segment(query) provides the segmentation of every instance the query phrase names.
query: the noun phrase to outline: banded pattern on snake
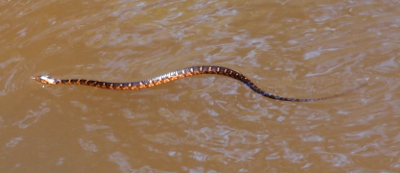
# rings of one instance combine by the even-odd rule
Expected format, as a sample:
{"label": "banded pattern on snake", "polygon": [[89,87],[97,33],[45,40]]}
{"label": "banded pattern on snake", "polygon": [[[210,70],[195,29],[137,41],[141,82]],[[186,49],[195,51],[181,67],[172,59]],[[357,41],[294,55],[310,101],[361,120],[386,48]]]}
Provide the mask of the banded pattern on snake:
{"label": "banded pattern on snake", "polygon": [[309,102],[328,99],[337,97],[353,91],[367,84],[362,85],[342,93],[325,97],[317,98],[290,98],[278,96],[274,94],[269,93],[261,89],[253,83],[250,79],[240,72],[226,67],[216,66],[194,66],[176,70],[147,80],[125,83],[119,83],[98,81],[94,80],[78,79],[57,79],[47,76],[38,76],[34,78],[37,81],[44,84],[49,84],[53,85],[60,84],[67,84],[84,85],[96,87],[104,89],[123,90],[134,90],[147,88],[166,83],[182,78],[202,74],[214,74],[226,76],[240,81],[247,85],[251,89],[257,93],[266,97],[277,100],[281,101],[304,102]]}

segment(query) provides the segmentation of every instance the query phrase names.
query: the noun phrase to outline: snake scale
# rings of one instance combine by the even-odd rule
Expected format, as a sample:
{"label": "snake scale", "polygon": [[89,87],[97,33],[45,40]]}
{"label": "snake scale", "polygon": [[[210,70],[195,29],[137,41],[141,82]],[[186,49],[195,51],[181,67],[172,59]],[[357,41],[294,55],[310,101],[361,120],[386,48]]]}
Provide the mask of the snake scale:
{"label": "snake scale", "polygon": [[37,81],[44,84],[56,85],[59,84],[65,84],[84,85],[96,87],[104,89],[121,90],[134,90],[148,88],[158,85],[170,82],[178,79],[191,76],[203,74],[213,74],[226,76],[240,81],[247,85],[251,89],[257,93],[263,96],[273,99],[281,101],[304,102],[309,102],[328,99],[337,97],[353,91],[367,84],[364,84],[359,86],[342,93],[325,97],[317,98],[290,98],[278,96],[274,94],[269,93],[261,89],[253,83],[250,79],[240,72],[226,67],[218,66],[193,66],[173,71],[147,80],[132,82],[124,83],[106,82],[93,80],[81,79],[57,79],[47,76],[38,76],[34,78]]}

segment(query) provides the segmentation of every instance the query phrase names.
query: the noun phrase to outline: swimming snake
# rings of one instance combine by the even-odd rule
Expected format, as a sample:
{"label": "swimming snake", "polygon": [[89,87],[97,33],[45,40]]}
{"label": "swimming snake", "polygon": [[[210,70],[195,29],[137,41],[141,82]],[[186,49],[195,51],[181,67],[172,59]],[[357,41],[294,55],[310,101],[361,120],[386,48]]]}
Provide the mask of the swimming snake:
{"label": "swimming snake", "polygon": [[148,88],[158,85],[170,82],[178,79],[191,76],[203,74],[213,74],[226,76],[240,81],[247,85],[251,89],[257,93],[263,96],[273,99],[281,101],[302,102],[309,102],[328,99],[337,97],[346,94],[362,87],[366,85],[366,83],[357,87],[341,93],[325,97],[317,98],[290,98],[278,96],[274,94],[265,91],[261,89],[253,83],[250,79],[240,72],[227,67],[217,66],[194,66],[172,71],[167,73],[147,80],[132,82],[123,83],[109,82],[100,81],[83,79],[58,79],[47,76],[38,76],[33,79],[44,84],[56,85],[59,84],[67,84],[84,85],[96,87],[104,89],[121,90],[134,90]]}

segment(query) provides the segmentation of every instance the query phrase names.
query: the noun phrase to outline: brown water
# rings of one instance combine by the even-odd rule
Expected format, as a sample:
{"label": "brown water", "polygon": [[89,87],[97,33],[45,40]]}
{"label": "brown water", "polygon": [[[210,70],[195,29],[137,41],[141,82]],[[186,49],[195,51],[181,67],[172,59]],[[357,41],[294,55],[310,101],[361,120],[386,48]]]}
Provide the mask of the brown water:
{"label": "brown water", "polygon": [[[334,0],[309,1],[305,0],[215,1],[80,1],[76,0],[62,1],[37,0],[33,1],[0,1],[0,104],[0,172],[215,172],[393,172],[400,172],[400,2],[396,0]],[[339,93],[368,81],[368,86],[338,98],[310,103],[281,102],[265,98],[257,94],[238,81],[223,76],[203,75],[183,79],[149,89],[134,91],[114,91],[82,86],[43,86],[30,78],[39,75],[49,75],[60,78],[81,78],[111,81],[133,81],[145,79],[173,70],[194,65],[219,65],[234,68],[244,73],[263,89],[282,96],[299,97],[320,97]]]}

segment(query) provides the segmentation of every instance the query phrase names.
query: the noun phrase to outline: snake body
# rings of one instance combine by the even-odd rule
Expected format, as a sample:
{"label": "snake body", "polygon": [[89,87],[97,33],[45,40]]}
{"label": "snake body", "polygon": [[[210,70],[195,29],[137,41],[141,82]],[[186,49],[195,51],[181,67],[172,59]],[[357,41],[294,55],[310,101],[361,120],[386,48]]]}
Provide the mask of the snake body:
{"label": "snake body", "polygon": [[317,98],[290,98],[278,96],[274,94],[269,93],[261,89],[253,83],[250,79],[240,72],[226,67],[216,66],[193,66],[173,71],[147,80],[133,82],[123,83],[106,82],[93,80],[81,79],[57,79],[47,76],[38,76],[33,79],[44,84],[49,84],[54,85],[61,84],[65,84],[84,85],[96,87],[104,89],[121,90],[134,90],[148,88],[158,85],[170,82],[178,79],[191,76],[203,74],[213,74],[226,76],[240,81],[247,85],[251,89],[257,93],[266,97],[277,100],[281,101],[304,102],[309,102],[328,99],[340,96],[350,92],[361,87],[365,85],[365,84],[342,93],[325,97]]}

